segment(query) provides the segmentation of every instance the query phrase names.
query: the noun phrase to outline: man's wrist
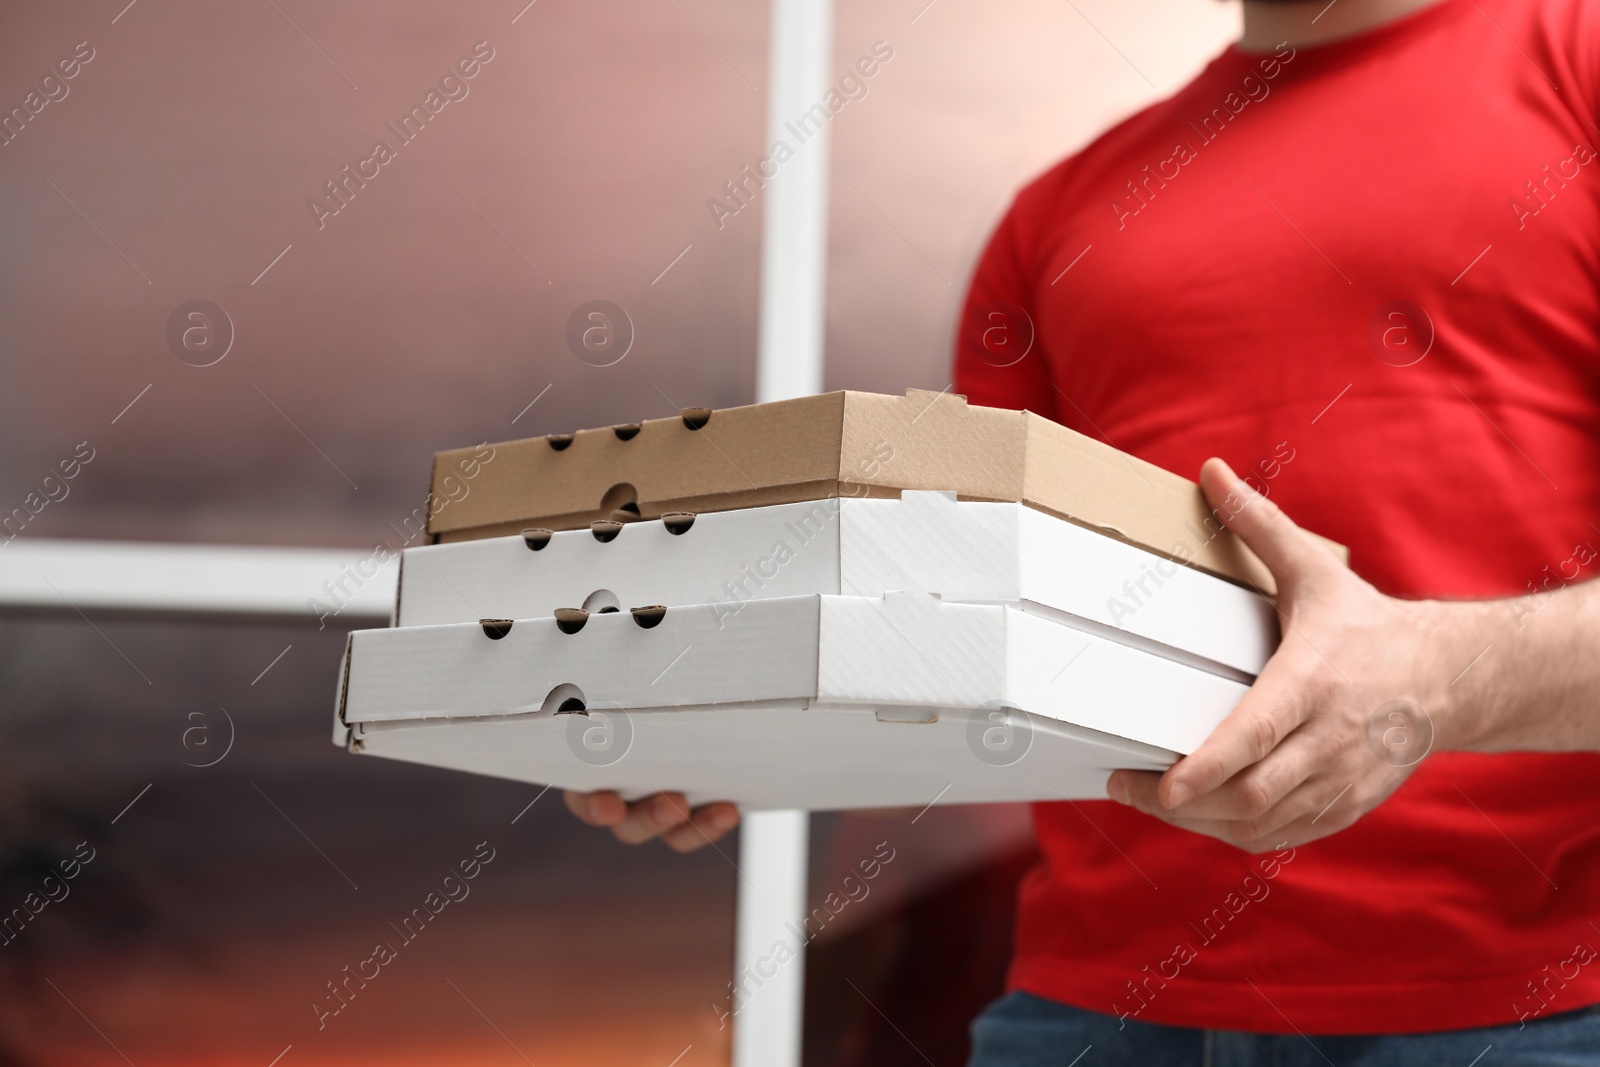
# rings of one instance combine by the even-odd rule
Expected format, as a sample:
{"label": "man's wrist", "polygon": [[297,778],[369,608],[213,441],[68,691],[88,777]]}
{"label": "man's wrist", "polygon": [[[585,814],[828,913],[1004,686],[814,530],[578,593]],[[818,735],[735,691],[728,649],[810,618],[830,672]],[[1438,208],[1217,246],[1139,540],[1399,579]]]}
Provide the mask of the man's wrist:
{"label": "man's wrist", "polygon": [[1493,697],[1500,665],[1495,659],[1496,649],[1509,645],[1510,631],[1516,628],[1512,616],[1501,601],[1427,601],[1425,605],[1429,662],[1421,665],[1428,682],[1423,705],[1435,729],[1435,748],[1459,751],[1494,751],[1500,747],[1502,702]]}

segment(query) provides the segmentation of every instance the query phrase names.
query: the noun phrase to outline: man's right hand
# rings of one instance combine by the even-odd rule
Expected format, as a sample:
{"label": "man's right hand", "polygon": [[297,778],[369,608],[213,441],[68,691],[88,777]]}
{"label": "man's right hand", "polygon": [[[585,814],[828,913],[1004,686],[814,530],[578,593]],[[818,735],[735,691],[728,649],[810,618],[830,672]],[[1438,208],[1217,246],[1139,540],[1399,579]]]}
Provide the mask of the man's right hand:
{"label": "man's right hand", "polygon": [[675,852],[686,853],[717,841],[736,825],[740,815],[735,805],[727,802],[713,802],[691,811],[682,793],[664,792],[629,804],[613,791],[585,793],[568,790],[563,794],[567,807],[582,822],[595,827],[610,827],[615,837],[623,843],[637,845],[660,836]]}

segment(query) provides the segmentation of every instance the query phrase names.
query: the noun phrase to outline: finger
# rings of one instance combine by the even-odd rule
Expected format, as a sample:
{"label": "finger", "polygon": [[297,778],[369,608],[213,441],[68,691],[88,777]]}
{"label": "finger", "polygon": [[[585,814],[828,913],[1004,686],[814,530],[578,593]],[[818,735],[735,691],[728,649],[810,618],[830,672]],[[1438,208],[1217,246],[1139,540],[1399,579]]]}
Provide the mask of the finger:
{"label": "finger", "polygon": [[1291,661],[1275,658],[1270,661],[1250,689],[1201,746],[1183,758],[1163,775],[1162,802],[1169,810],[1215,790],[1245,768],[1264,760],[1310,713],[1309,689],[1299,681],[1300,672]]}
{"label": "finger", "polygon": [[1291,820],[1284,826],[1267,833],[1259,833],[1251,826],[1233,821],[1170,819],[1165,820],[1176,828],[1211,838],[1246,852],[1259,853],[1290,845],[1299,845],[1323,835],[1320,825],[1308,834],[1301,834],[1292,825],[1298,820]]}
{"label": "finger", "polygon": [[1302,787],[1309,790],[1303,803],[1296,796],[1295,817],[1279,824],[1267,835],[1272,841],[1260,848],[1276,847],[1279,840],[1297,845],[1333,835],[1355,824],[1367,812],[1361,802],[1352,797],[1345,787],[1330,781],[1315,787]]}
{"label": "finger", "polygon": [[1214,837],[1247,852],[1258,853],[1286,846],[1297,846],[1333,835],[1353,825],[1364,814],[1336,782],[1320,780],[1302,786],[1266,817],[1254,820],[1171,820],[1175,826]]}
{"label": "finger", "polygon": [[628,809],[626,804],[617,793],[610,791],[587,793],[567,789],[563,795],[567,809],[581,821],[591,826],[602,827],[614,825],[625,817]]}
{"label": "finger", "polygon": [[1214,820],[1251,820],[1265,817],[1311,777],[1319,765],[1321,745],[1299,730],[1289,737],[1265,759],[1242,770],[1217,788],[1169,809],[1162,804],[1159,794],[1160,776],[1152,772],[1117,772],[1128,776],[1124,784],[1126,803],[1148,813],[1160,815],[1167,811],[1179,818]]}
{"label": "finger", "polygon": [[639,844],[652,839],[686,821],[689,813],[681,794],[662,793],[630,805],[626,817],[611,828],[618,841],[628,844]]}
{"label": "finger", "polygon": [[689,852],[710,844],[722,837],[737,824],[739,816],[737,807],[730,803],[719,802],[704,806],[694,811],[688,821],[664,834],[663,839],[668,846],[680,853]]}
{"label": "finger", "polygon": [[1335,818],[1329,801],[1339,799],[1340,787],[1328,780],[1316,779],[1302,784],[1261,816],[1249,819],[1219,819],[1190,817],[1157,805],[1142,811],[1178,828],[1211,837],[1246,851],[1258,852],[1288,844],[1299,844],[1331,834],[1355,821],[1347,811],[1344,818]]}
{"label": "finger", "polygon": [[1337,562],[1312,536],[1300,528],[1273,502],[1239,478],[1223,460],[1213,456],[1201,466],[1200,483],[1210,504],[1224,523],[1257,555],[1273,574],[1281,590],[1314,573],[1328,568]]}

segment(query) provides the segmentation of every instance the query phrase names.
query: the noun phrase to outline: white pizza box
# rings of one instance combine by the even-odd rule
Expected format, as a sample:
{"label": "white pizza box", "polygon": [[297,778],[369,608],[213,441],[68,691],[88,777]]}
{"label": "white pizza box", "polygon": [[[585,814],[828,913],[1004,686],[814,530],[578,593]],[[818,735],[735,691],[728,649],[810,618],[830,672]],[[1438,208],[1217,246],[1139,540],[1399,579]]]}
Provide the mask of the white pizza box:
{"label": "white pizza box", "polygon": [[892,592],[882,597],[811,595],[750,601],[731,616],[708,604],[616,613],[356,631],[349,636],[337,708],[334,740],[359,752],[566,788],[616,790],[630,798],[676,789],[695,803],[726,798],[748,809],[791,808],[821,810],[879,806],[1103,797],[1106,774],[1116,767],[1161,769],[1200,744],[1247,690],[1242,683],[1008,606],[951,603],[921,592]]}
{"label": "white pizza box", "polygon": [[559,607],[599,610],[653,604],[711,604],[719,618],[730,618],[752,600],[820,593],[878,597],[896,589],[937,593],[947,601],[1010,604],[1243,681],[1257,675],[1279,640],[1274,604],[1261,594],[1019,503],[956,502],[954,494],[908,490],[899,498],[833,498],[632,523],[598,523],[595,530],[548,531],[411,548],[403,553],[396,619],[403,626],[549,616]]}

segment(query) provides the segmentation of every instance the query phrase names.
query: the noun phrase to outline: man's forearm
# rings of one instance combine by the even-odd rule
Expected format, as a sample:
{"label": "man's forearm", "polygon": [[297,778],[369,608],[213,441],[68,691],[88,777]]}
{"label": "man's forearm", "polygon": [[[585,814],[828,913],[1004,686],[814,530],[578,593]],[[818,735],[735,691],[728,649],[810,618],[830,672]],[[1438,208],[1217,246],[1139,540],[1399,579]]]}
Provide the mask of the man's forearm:
{"label": "man's forearm", "polygon": [[1486,752],[1517,750],[1600,750],[1600,579],[1529,596],[1497,601],[1439,603],[1440,660],[1436,665],[1451,673],[1437,696],[1441,706],[1427,711],[1440,715],[1438,743],[1442,748]]}

